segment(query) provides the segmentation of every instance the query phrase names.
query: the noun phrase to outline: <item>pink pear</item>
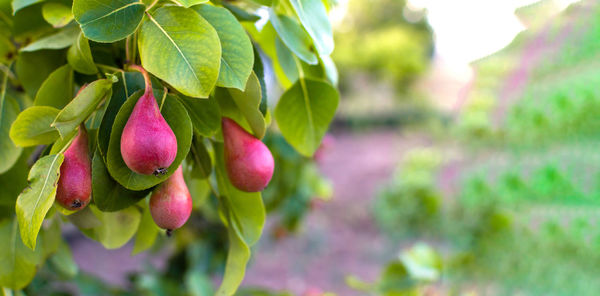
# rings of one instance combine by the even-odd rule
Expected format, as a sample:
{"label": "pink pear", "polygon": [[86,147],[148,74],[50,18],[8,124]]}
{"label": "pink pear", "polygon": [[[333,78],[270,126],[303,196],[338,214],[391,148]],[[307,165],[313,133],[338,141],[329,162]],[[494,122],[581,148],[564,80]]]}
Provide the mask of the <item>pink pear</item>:
{"label": "pink pear", "polygon": [[146,85],[145,92],[138,100],[125,126],[121,137],[120,148],[123,160],[130,169],[138,174],[159,176],[167,173],[167,169],[173,162],[177,153],[177,140],[173,131],[163,117],[161,113],[152,91],[152,87],[149,74],[140,66],[133,66],[131,67],[143,73]]}
{"label": "pink pear", "polygon": [[152,193],[149,204],[150,208],[150,212],[155,222],[160,228],[167,229],[167,235],[173,230],[181,227],[189,219],[192,209],[192,201],[190,193],[184,180],[181,165],[167,180],[160,184],[156,190]]}
{"label": "pink pear", "polygon": [[272,177],[274,169],[274,160],[271,153],[265,144],[255,137],[247,132],[233,120],[225,117],[222,118],[222,127],[224,142],[224,154],[226,170],[230,180],[233,185],[240,190],[247,192],[255,192],[262,191],[268,184]]}
{"label": "pink pear", "polygon": [[64,160],[60,168],[60,175],[57,186],[56,201],[63,207],[69,210],[75,211],[83,209],[89,202],[91,198],[92,185],[91,176],[91,161],[88,152],[88,137],[83,123],[80,127],[77,135],[64,153]]}

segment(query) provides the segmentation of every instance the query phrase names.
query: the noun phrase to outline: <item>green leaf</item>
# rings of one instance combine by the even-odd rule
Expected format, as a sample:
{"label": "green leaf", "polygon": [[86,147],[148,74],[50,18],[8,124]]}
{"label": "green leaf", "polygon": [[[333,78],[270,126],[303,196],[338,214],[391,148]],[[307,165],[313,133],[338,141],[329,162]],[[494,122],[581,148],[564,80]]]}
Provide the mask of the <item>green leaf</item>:
{"label": "green leaf", "polygon": [[190,293],[187,295],[193,296],[214,295],[214,290],[212,281],[209,275],[197,269],[188,269],[185,275],[185,279],[184,280],[187,292]]}
{"label": "green leaf", "polygon": [[135,242],[134,247],[132,251],[132,255],[134,255],[144,251],[150,248],[154,243],[157,237],[160,230],[154,221],[149,210],[147,206],[146,206],[142,215],[141,221],[135,237]]}
{"label": "green leaf", "polygon": [[69,145],[78,132],[78,131],[76,128],[67,135],[61,138],[59,138],[53,143],[51,148],[49,154],[55,154],[60,152],[65,146]]}
{"label": "green leaf", "polygon": [[233,295],[243,279],[245,271],[246,265],[250,257],[250,247],[256,243],[261,236],[265,221],[266,215],[260,192],[250,193],[239,191],[231,184],[227,176],[224,163],[223,144],[214,142],[214,146],[216,158],[216,172],[220,195],[220,201],[221,211],[226,218],[228,228],[229,250],[223,281],[216,295]]}
{"label": "green leaf", "polygon": [[332,86],[325,82],[305,78],[301,78],[289,89],[282,95],[275,109],[274,115],[280,129],[285,139],[299,152],[305,156],[312,156],[320,144],[320,142],[327,130],[329,125],[333,118],[339,101],[339,95],[336,90]]}
{"label": "green leaf", "polygon": [[288,48],[300,58],[309,64],[318,64],[318,58],[312,50],[312,40],[306,31],[293,19],[285,15],[281,15],[276,13],[272,7],[269,11],[269,19],[279,36]]}
{"label": "green leaf", "polygon": [[103,212],[97,209],[94,205],[90,205],[91,210],[96,217],[101,221],[101,225],[93,228],[94,238],[100,242],[106,249],[116,249],[121,247],[127,243],[135,234],[138,229],[142,215],[135,205],[117,212]]}
{"label": "green leaf", "polygon": [[21,51],[26,52],[37,51],[43,49],[60,49],[65,48],[69,46],[75,42],[80,31],[77,26],[71,26],[62,29],[55,33],[37,40],[32,43],[21,49]]}
{"label": "green leaf", "polygon": [[92,166],[92,180],[93,200],[98,209],[105,212],[111,212],[120,210],[128,207],[136,203],[150,193],[150,190],[140,191],[132,191],[125,188],[111,178],[108,171],[105,166],[104,161],[97,150],[93,157]]}
{"label": "green leaf", "polygon": [[78,274],[79,270],[77,263],[74,260],[71,250],[68,245],[65,241],[61,242],[57,251],[50,259],[49,261],[55,271],[64,279],[70,279],[74,277]]}
{"label": "green leaf", "polygon": [[142,2],[130,0],[74,0],[72,9],[75,20],[79,23],[84,34],[88,39],[99,42],[111,43],[125,38],[135,32],[141,21],[146,7]]}
{"label": "green leaf", "polygon": [[334,86],[337,86],[339,81],[339,76],[337,68],[334,62],[330,56],[321,56],[321,63],[322,63],[325,70],[326,77],[329,82]]}
{"label": "green leaf", "polygon": [[201,135],[207,137],[211,137],[220,127],[220,123],[221,115],[218,103],[215,98],[203,99],[184,97],[179,97],[180,101],[185,107],[190,117],[195,131]]}
{"label": "green leaf", "polygon": [[15,204],[18,196],[27,185],[27,178],[29,170],[27,163],[29,157],[29,153],[23,152],[15,164],[11,169],[0,175],[0,188],[4,188],[0,193],[0,206],[10,206],[11,214],[14,213]]}
{"label": "green leaf", "polygon": [[[42,19],[42,10],[41,5],[34,5],[22,9],[15,14],[12,18],[12,29],[9,31],[5,31],[7,36],[12,36],[13,40],[21,44],[21,47],[53,31],[51,26]],[[2,18],[6,20],[7,18]]]}
{"label": "green leaf", "polygon": [[90,206],[71,214],[67,216],[70,222],[81,230],[91,229],[94,228],[99,227],[102,223],[93,213]]}
{"label": "green leaf", "polygon": [[252,1],[265,6],[271,6],[272,4],[272,0],[252,0]]}
{"label": "green leaf", "polygon": [[203,138],[196,133],[193,138],[191,146],[191,150],[188,158],[192,168],[191,175],[194,178],[204,179],[209,177],[211,173],[212,169],[212,163],[210,155],[203,142]]}
{"label": "green leaf", "polygon": [[67,59],[68,63],[72,66],[74,70],[81,73],[90,75],[99,72],[94,62],[88,40],[84,36],[83,34],[79,34],[77,41],[72,44],[67,53]]}
{"label": "green leaf", "polygon": [[215,28],[221,43],[222,53],[221,57],[220,70],[217,82],[217,86],[232,88],[236,88],[240,90],[244,90],[249,76],[251,74],[254,61],[253,48],[249,38],[243,28],[237,20],[227,9],[210,5],[200,5],[193,8]]}
{"label": "green leaf", "polygon": [[254,48],[255,64],[254,62],[253,70],[257,77],[259,81],[261,90],[261,100],[259,108],[264,117],[267,113],[268,108],[267,95],[267,89],[265,81],[264,67],[262,59],[259,52],[257,48]]}
{"label": "green leaf", "polygon": [[37,236],[43,221],[48,211],[54,202],[60,171],[60,167],[64,159],[62,154],[43,156],[35,163],[31,169],[28,177],[29,183],[29,187],[22,192],[19,196],[16,203],[16,212],[20,228],[21,237],[25,245],[34,250],[36,245]]}
{"label": "green leaf", "polygon": [[73,69],[68,65],[64,65],[50,74],[40,87],[35,97],[34,106],[48,106],[61,109],[70,102],[73,97],[73,91],[74,87],[73,82]]}
{"label": "green leaf", "polygon": [[63,51],[45,50],[33,52],[20,52],[16,62],[16,73],[19,80],[29,96],[34,98],[39,88],[49,75],[51,73],[57,68],[65,64],[65,55]]}
{"label": "green leaf", "polygon": [[119,110],[125,101],[135,92],[139,90],[143,90],[145,87],[145,83],[142,74],[138,72],[121,72],[117,74],[119,78],[119,82],[113,84],[113,88],[112,95],[105,112],[98,130],[98,147],[102,156],[106,158],[112,127],[115,119]]}
{"label": "green leaf", "polygon": [[43,1],[45,0],[14,0],[12,1],[13,15],[14,15],[20,10],[24,8]]}
{"label": "green leaf", "polygon": [[0,250],[3,250],[0,253],[0,286],[18,290],[23,289],[34,278],[36,271],[36,267],[42,259],[42,252],[41,247],[34,251],[24,246],[18,233],[18,224],[16,219],[11,220],[6,220],[0,223]]}
{"label": "green leaf", "polygon": [[184,7],[188,8],[195,5],[205,3],[209,1],[207,0],[177,0],[174,2],[182,4]]}
{"label": "green leaf", "polygon": [[189,178],[185,180],[188,187],[193,201],[192,206],[193,204],[193,209],[202,211],[201,210],[204,204],[208,199],[211,193],[210,180],[208,179],[201,179]]}
{"label": "green leaf", "polygon": [[42,10],[43,18],[50,24],[54,27],[57,28],[63,27],[70,23],[73,19],[72,8],[65,5],[58,3],[51,2],[43,4]]}
{"label": "green leaf", "polygon": [[254,134],[259,139],[263,137],[266,131],[266,124],[263,116],[259,109],[262,97],[260,83],[256,75],[253,72],[248,80],[245,91],[243,92],[236,89],[224,89],[220,88],[215,91],[215,96],[218,100],[221,110],[223,116],[229,117],[235,120],[243,126],[249,126]]}
{"label": "green leaf", "polygon": [[0,31],[0,58],[0,63],[5,64],[9,64],[15,57],[16,50],[15,46],[11,40],[10,39],[10,33],[6,32],[6,33],[3,37],[1,34],[5,32]]}
{"label": "green leaf", "polygon": [[104,79],[100,79],[91,83],[86,87],[66,106],[61,110],[52,124],[52,126],[56,128],[63,138],[67,135],[88,118],[97,107],[100,102],[104,99],[111,96],[112,86],[118,79],[114,76]]}
{"label": "green leaf", "polygon": [[328,18],[327,12],[323,3],[321,0],[289,0],[291,3],[302,24],[310,36],[311,36],[317,51],[321,55],[329,55],[332,53],[334,46],[332,28]]}
{"label": "green leaf", "polygon": [[154,14],[143,22],[138,38],[140,57],[144,68],[161,79],[172,85],[176,89],[186,96],[207,98],[215,85],[218,79],[221,56],[221,47],[216,30],[203,18],[197,13],[190,9],[169,6],[157,9]]}
{"label": "green leaf", "polygon": [[306,77],[315,79],[320,80],[326,79],[326,75],[323,68],[320,64],[310,65],[300,60],[295,56],[293,54],[282,41],[279,37],[276,37],[275,43],[276,47],[277,59],[287,79],[292,83],[296,82],[299,77],[301,73]]}
{"label": "green leaf", "polygon": [[60,221],[56,218],[52,218],[49,223],[45,225],[43,223],[40,233],[41,240],[43,253],[43,258],[47,258],[58,250],[60,244],[63,240],[61,236],[61,232]]}
{"label": "green leaf", "polygon": [[400,255],[400,259],[410,277],[416,280],[428,282],[434,282],[438,280],[441,275],[442,261],[438,254],[432,248],[425,244],[419,243],[410,249],[404,252]]}
{"label": "green leaf", "polygon": [[245,270],[251,254],[250,249],[238,235],[234,229],[228,228],[229,248],[225,268],[225,273],[222,281],[215,295],[234,295],[242,281],[245,274]]}
{"label": "green leaf", "polygon": [[11,140],[9,135],[11,126],[17,117],[17,116],[20,111],[18,104],[15,100],[6,96],[6,89],[8,76],[4,74],[2,86],[0,89],[0,174],[4,173],[12,167],[18,159],[22,152],[22,148],[16,146]]}
{"label": "green leaf", "polygon": [[18,146],[25,147],[53,143],[59,136],[58,131],[51,126],[52,123],[60,111],[56,108],[44,106],[34,106],[24,110],[24,111],[19,114],[10,129],[10,139]]}
{"label": "green leaf", "polygon": [[[120,142],[123,129],[132,111],[135,104],[144,92],[139,90],[131,96],[123,105],[116,116],[112,129],[107,156],[107,166],[110,173],[113,178],[127,189],[134,190],[143,190],[154,186],[166,180],[177,168],[181,163],[189,151],[192,138],[193,128],[189,117],[183,106],[179,101],[176,96],[170,94],[166,96],[161,112],[166,121],[176,136],[178,151],[175,159],[168,169],[168,173],[157,177],[153,175],[144,175],[138,174],[132,171],[127,167],[122,158],[120,148]],[[162,90],[154,90],[154,95],[160,107],[161,104],[160,100],[163,96]]]}
{"label": "green leaf", "polygon": [[260,19],[259,15],[248,12],[245,10],[228,2],[222,2],[221,4],[231,12],[236,18],[239,22],[245,21],[254,23]]}

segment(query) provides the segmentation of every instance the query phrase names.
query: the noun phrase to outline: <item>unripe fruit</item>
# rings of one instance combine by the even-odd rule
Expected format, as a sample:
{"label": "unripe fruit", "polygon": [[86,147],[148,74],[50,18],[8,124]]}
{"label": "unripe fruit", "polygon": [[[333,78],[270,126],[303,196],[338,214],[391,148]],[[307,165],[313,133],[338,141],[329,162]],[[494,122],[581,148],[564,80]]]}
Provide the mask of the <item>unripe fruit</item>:
{"label": "unripe fruit", "polygon": [[222,122],[222,127],[224,142],[224,157],[227,173],[232,184],[240,190],[247,192],[257,192],[263,190],[268,184],[272,177],[274,168],[274,160],[271,153],[265,144],[255,137],[247,132],[233,120],[223,117]]}
{"label": "unripe fruit", "polygon": [[150,212],[156,224],[161,228],[166,229],[168,234],[174,229],[180,228],[188,219],[192,210],[192,201],[190,193],[184,180],[181,165],[165,182],[160,184],[156,190],[152,193],[149,204],[150,208]]}
{"label": "unripe fruit", "polygon": [[177,141],[175,135],[170,127],[161,114],[159,107],[153,95],[151,82],[148,74],[141,66],[133,66],[131,67],[143,73],[146,85],[145,92],[138,100],[125,126],[121,137],[120,148],[123,160],[128,167],[133,171],[140,174],[147,175],[153,174],[156,176],[168,173],[167,169],[173,162],[177,153]]}
{"label": "unripe fruit", "polygon": [[88,152],[88,137],[83,123],[79,129],[78,135],[74,139],[64,154],[64,160],[60,168],[60,175],[57,186],[56,201],[64,208],[74,211],[83,209],[89,202],[91,198],[91,161]]}

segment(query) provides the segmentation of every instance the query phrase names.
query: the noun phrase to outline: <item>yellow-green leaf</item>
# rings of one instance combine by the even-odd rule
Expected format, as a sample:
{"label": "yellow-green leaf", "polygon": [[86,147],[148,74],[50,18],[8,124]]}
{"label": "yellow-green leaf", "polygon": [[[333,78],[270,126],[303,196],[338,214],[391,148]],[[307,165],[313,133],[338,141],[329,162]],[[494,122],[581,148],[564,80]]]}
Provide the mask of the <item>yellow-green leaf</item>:
{"label": "yellow-green leaf", "polygon": [[241,25],[233,15],[227,9],[210,5],[200,5],[192,7],[215,28],[221,43],[222,52],[219,75],[218,77],[217,86],[232,88],[236,88],[243,91],[245,88],[248,78],[251,74],[254,61],[253,47],[248,36]]}
{"label": "yellow-green leaf", "polygon": [[144,68],[161,79],[172,85],[176,89],[185,95],[193,97],[206,98],[214,88],[218,78],[221,58],[221,47],[216,30],[203,18],[191,9],[181,7],[167,6],[156,10],[153,16],[147,18],[143,23],[140,30],[138,41],[141,61]]}
{"label": "yellow-green leaf", "polygon": [[10,131],[10,138],[17,146],[24,147],[53,143],[59,136],[58,131],[51,126],[52,123],[60,111],[56,108],[44,106],[33,106],[20,113],[12,125]]}
{"label": "yellow-green leaf", "polygon": [[72,9],[75,20],[79,23],[83,32],[88,39],[100,42],[114,42],[125,38],[134,32],[137,28],[143,17],[145,6],[143,2],[131,0],[74,0]]}
{"label": "yellow-green leaf", "polygon": [[275,109],[274,115],[280,129],[284,137],[297,151],[306,156],[312,156],[320,144],[321,140],[325,134],[334,116],[339,100],[339,95],[334,87],[323,81],[304,78],[300,78],[296,83],[282,95]]}
{"label": "yellow-green leaf", "polygon": [[34,251],[36,244],[37,236],[43,221],[55,198],[57,184],[60,173],[60,167],[64,159],[62,154],[43,156],[34,165],[31,169],[28,177],[29,185],[19,196],[16,203],[16,212],[20,228],[21,237],[25,245]]}

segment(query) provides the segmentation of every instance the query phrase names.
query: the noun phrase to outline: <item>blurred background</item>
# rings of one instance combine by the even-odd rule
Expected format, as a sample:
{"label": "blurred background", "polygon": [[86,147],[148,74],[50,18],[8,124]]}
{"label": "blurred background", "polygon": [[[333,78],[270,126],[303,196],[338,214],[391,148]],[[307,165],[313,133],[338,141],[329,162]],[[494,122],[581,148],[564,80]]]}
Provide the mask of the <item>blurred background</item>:
{"label": "blurred background", "polygon": [[[277,174],[263,195],[269,214],[268,224],[255,250],[239,295],[597,295],[600,290],[600,228],[600,153],[600,5],[595,1],[550,0],[454,0],[338,0],[329,10],[335,27],[336,48],[333,57],[338,67],[342,100],[333,126],[314,159],[306,159],[295,153],[281,137],[274,134],[264,140],[275,153],[278,169],[286,168],[286,174]],[[170,240],[163,237],[155,250],[131,256],[133,245],[112,252],[74,232],[69,239],[79,270],[62,260],[41,271],[27,291],[35,295],[71,289],[74,284],[83,295],[211,295],[212,285],[219,281],[225,255],[226,233],[214,212],[203,208],[183,231]],[[270,92],[277,94],[276,77],[271,72]],[[74,283],[55,282],[56,277],[77,277]]]}

